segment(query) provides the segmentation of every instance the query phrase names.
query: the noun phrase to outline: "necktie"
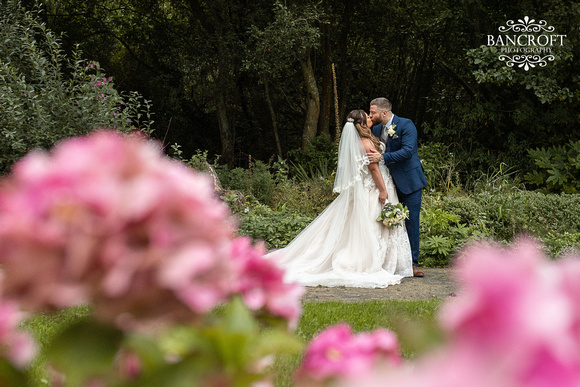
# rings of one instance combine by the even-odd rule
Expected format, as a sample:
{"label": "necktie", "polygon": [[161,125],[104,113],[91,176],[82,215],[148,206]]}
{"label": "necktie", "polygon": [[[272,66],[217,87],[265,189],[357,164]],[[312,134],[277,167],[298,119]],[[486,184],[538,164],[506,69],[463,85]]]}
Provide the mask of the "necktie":
{"label": "necktie", "polygon": [[382,140],[385,144],[386,146],[388,139],[387,127],[388,126],[384,125],[382,130],[382,134],[381,138]]}

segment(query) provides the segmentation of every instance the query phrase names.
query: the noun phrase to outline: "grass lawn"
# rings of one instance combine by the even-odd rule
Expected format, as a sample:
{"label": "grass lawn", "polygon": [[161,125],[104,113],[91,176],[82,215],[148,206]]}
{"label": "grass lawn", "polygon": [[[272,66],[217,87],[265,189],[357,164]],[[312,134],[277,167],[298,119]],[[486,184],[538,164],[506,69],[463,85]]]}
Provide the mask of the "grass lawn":
{"label": "grass lawn", "polygon": [[[437,300],[427,301],[390,301],[373,301],[353,303],[333,302],[309,302],[303,304],[303,313],[296,332],[299,338],[306,343],[315,335],[328,326],[344,322],[349,324],[355,332],[369,331],[381,327],[395,331],[402,345],[402,351],[405,358],[412,358],[438,341],[440,336],[435,328],[434,323],[437,310],[441,303]],[[26,321],[25,326],[32,331],[40,345],[46,344],[53,336],[71,324],[85,318],[90,315],[90,310],[87,306],[65,310],[53,315],[36,315]],[[301,361],[300,356],[285,356],[278,359],[274,365],[274,370],[277,376],[275,381],[277,386],[292,386],[292,374]],[[46,386],[47,382],[43,369],[44,358],[40,357],[32,367],[30,375],[33,386]]]}

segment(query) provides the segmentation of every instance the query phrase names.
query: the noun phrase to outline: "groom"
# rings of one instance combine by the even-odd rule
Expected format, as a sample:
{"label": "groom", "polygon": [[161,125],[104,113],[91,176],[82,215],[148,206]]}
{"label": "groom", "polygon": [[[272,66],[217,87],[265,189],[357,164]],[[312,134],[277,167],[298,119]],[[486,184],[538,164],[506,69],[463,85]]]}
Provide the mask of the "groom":
{"label": "groom", "polygon": [[369,117],[374,125],[372,129],[373,134],[386,144],[386,150],[382,155],[376,151],[368,154],[371,162],[383,161],[389,169],[396,187],[399,200],[409,211],[409,217],[406,221],[406,227],[411,246],[413,267],[413,276],[418,277],[423,277],[423,273],[418,268],[420,212],[421,207],[422,189],[427,183],[417,151],[417,129],[410,119],[398,117],[392,113],[392,104],[385,98],[376,98],[371,101]]}

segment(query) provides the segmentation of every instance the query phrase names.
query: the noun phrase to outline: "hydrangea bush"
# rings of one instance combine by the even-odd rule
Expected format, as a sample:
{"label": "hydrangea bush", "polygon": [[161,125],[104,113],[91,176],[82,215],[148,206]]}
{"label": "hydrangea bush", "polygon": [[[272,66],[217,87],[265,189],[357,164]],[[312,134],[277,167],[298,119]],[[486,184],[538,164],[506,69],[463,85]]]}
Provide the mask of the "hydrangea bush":
{"label": "hydrangea bush", "polygon": [[[79,383],[85,383],[87,375],[97,375],[107,382],[122,376],[110,374],[110,362],[121,353],[132,353],[142,362],[156,354],[161,358],[171,358],[138,375],[150,377],[182,362],[189,363],[210,353],[222,367],[205,367],[209,374],[232,373],[220,377],[233,383],[237,377],[256,378],[261,376],[242,358],[229,365],[240,349],[240,340],[264,356],[270,355],[256,344],[260,325],[270,326],[286,339],[267,343],[269,350],[276,353],[278,345],[288,348],[284,341],[293,340],[288,330],[296,326],[301,311],[300,300],[303,290],[300,285],[283,283],[283,271],[272,262],[263,258],[264,248],[252,246],[247,238],[235,238],[235,227],[226,205],[214,196],[212,183],[208,177],[164,156],[158,145],[139,136],[125,136],[113,131],[99,131],[87,136],[78,137],[61,142],[52,152],[34,151],[15,165],[13,172],[0,186],[0,260],[5,276],[2,286],[6,300],[17,303],[27,312],[45,312],[87,303],[94,307],[94,320],[72,327],[50,346],[49,357],[53,357],[55,368]],[[97,350],[80,366],[75,354],[82,343],[91,347],[90,335],[99,337],[101,350]],[[217,307],[229,303],[221,317],[208,321],[208,313]],[[206,374],[193,366],[189,372],[194,385]],[[172,339],[178,333],[188,338],[185,342]],[[143,341],[152,341],[148,348]],[[200,341],[207,343],[198,348]],[[168,381],[160,385],[173,385]]]}

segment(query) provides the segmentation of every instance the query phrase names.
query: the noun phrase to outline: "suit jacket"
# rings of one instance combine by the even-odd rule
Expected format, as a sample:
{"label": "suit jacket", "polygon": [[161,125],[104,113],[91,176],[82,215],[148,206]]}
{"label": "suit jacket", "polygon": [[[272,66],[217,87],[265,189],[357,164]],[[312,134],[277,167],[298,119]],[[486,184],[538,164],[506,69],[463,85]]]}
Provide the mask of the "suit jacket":
{"label": "suit jacket", "polygon": [[[411,120],[394,115],[392,123],[396,126],[395,128],[398,138],[389,137],[386,146],[386,150],[383,154],[385,164],[389,169],[392,177],[397,188],[404,194],[409,194],[425,187],[427,183],[417,151],[417,131],[415,126]],[[380,139],[381,134],[383,127],[381,123],[372,127],[372,131],[374,135]]]}

